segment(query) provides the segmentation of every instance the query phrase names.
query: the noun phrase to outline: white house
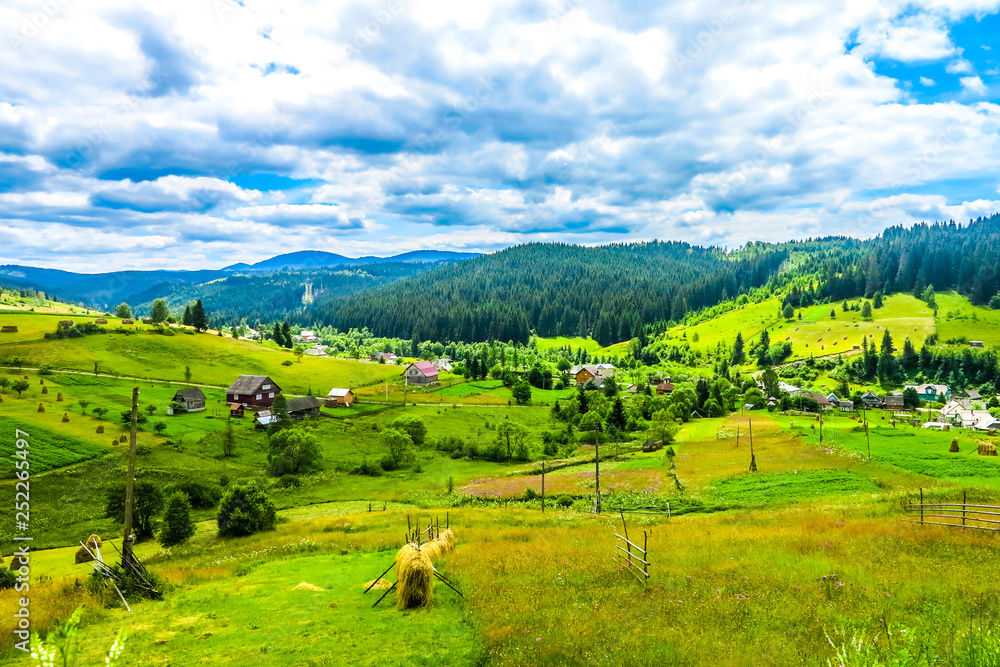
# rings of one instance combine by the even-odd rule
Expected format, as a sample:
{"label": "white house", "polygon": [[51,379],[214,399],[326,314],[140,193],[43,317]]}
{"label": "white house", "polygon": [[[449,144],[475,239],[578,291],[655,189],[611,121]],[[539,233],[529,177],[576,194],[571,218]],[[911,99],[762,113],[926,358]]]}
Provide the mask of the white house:
{"label": "white house", "polygon": [[983,431],[1000,430],[1000,420],[991,415],[987,417],[984,417],[973,426],[974,430],[979,431]]}
{"label": "white house", "polygon": [[986,419],[992,419],[992,415],[986,410],[962,410],[958,412],[957,420],[963,428],[973,428],[983,420]]}

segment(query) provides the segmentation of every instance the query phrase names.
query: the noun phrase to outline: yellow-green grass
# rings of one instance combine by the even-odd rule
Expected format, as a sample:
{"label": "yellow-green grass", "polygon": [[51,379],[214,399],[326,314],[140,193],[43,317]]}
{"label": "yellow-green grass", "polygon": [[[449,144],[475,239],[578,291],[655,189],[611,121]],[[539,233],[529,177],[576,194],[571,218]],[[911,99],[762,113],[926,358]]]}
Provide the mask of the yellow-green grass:
{"label": "yellow-green grass", "polygon": [[[305,357],[298,362],[289,351],[281,351],[251,342],[205,334],[196,334],[178,330],[172,335],[163,335],[150,328],[147,332],[133,335],[111,334],[50,341],[30,340],[18,343],[4,343],[0,336],[0,359],[24,358],[27,365],[49,364],[55,368],[92,372],[97,361],[100,372],[179,382],[185,381],[185,367],[190,366],[192,382],[227,387],[239,374],[267,374],[287,393],[304,395],[310,391],[324,395],[333,387],[358,387],[396,378],[402,373],[402,368],[337,359]],[[54,330],[58,317],[30,314],[21,316],[29,331]],[[51,318],[52,322],[39,324],[32,318]],[[282,364],[287,361],[293,362],[289,367]]]}
{"label": "yellow-green grass", "polygon": [[[436,581],[431,607],[401,614],[392,607],[393,595],[373,610],[374,593],[362,594],[365,585],[390,564],[407,520],[403,510],[281,523],[275,532],[226,541],[201,532],[192,544],[145,558],[149,569],[172,583],[164,602],[139,603],[131,614],[119,609],[102,609],[82,592],[52,581],[34,588],[37,628],[44,630],[79,603],[87,603],[80,648],[85,665],[97,663],[120,626],[127,627],[126,657],[144,663],[298,665],[321,664],[411,665],[700,664],[743,666],[751,655],[758,664],[825,665],[836,657],[835,649],[863,632],[884,664],[903,649],[913,654],[929,646],[939,655],[957,655],[970,633],[996,622],[996,608],[976,604],[991,595],[1000,567],[993,556],[994,535],[907,524],[893,496],[859,505],[855,502],[677,517],[668,522],[659,517],[629,516],[630,536],[647,529],[651,578],[646,590],[614,560],[614,532],[621,532],[620,518],[559,511],[452,509],[450,522],[457,535],[457,549],[438,565],[466,594],[462,600]],[[0,634],[0,656],[25,665],[25,658],[10,651],[10,632]],[[14,594],[0,592],[0,615],[7,620],[14,607]],[[302,581],[326,590],[293,590]]]}
{"label": "yellow-green grass", "polygon": [[[699,340],[692,347],[706,350],[713,349],[720,341],[729,347],[734,343],[737,331],[741,333],[748,348],[766,326],[772,342],[788,341],[793,345],[790,360],[843,353],[852,353],[855,345],[860,346],[866,336],[870,342],[880,343],[885,330],[889,330],[898,348],[907,336],[918,349],[928,335],[934,332],[933,312],[924,303],[907,294],[896,294],[885,298],[883,308],[873,310],[873,318],[865,320],[858,311],[843,311],[840,303],[808,307],[796,311],[796,319],[786,321],[778,312],[781,301],[776,298],[756,304],[751,304],[691,327],[676,327],[669,332],[675,341],[683,334],[690,343],[696,334]],[[797,320],[798,312],[802,312],[803,320]],[[835,318],[830,317],[831,310],[837,314]]]}
{"label": "yellow-green grass", "polygon": [[[8,344],[43,340],[44,334],[55,332],[60,321],[70,320],[76,324],[83,323],[93,323],[100,315],[94,314],[88,315],[80,313],[63,313],[55,314],[17,310],[0,310],[0,326],[15,325],[19,330],[15,333],[5,333],[0,336],[0,347]],[[123,328],[136,331],[151,328],[141,324],[127,326]],[[121,321],[117,318],[107,318],[112,327],[119,325]]]}
{"label": "yellow-green grass", "polygon": [[986,346],[993,347],[1000,346],[1000,311],[973,305],[965,297],[952,293],[942,293],[935,296],[939,308],[936,323],[940,344],[950,339],[965,338],[971,341],[982,341]]}
{"label": "yellow-green grass", "polygon": [[541,337],[537,338],[537,347],[540,352],[545,352],[554,348],[562,349],[568,346],[574,353],[579,349],[585,350],[589,354],[602,353],[602,347],[599,342],[588,337],[570,337],[561,336],[557,337]]}

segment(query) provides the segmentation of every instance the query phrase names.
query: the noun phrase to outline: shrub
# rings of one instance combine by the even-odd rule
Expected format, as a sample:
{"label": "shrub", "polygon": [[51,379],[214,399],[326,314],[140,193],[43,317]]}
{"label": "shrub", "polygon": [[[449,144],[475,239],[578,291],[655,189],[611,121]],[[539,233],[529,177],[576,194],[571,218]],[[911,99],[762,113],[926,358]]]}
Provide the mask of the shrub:
{"label": "shrub", "polygon": [[561,507],[568,508],[572,506],[574,502],[571,496],[565,494],[560,496],[556,500],[556,504]]}
{"label": "shrub", "polygon": [[351,470],[351,474],[360,475],[371,476],[373,477],[381,475],[383,471],[382,467],[377,463],[372,463],[364,460],[360,465]]}
{"label": "shrub", "polygon": [[292,366],[293,364],[294,363],[290,360],[286,360],[282,362],[283,367],[284,366]]}
{"label": "shrub", "polygon": [[193,481],[185,481],[173,485],[167,490],[170,492],[181,492],[186,495],[192,508],[201,509],[208,509],[216,506],[221,498],[222,494],[221,489],[209,486]]}
{"label": "shrub", "polygon": [[382,470],[389,471],[395,470],[397,467],[397,461],[389,454],[385,454],[380,461],[380,463]]}
{"label": "shrub", "polygon": [[228,486],[222,498],[217,522],[220,536],[228,537],[249,535],[274,528],[276,521],[276,509],[274,504],[255,481],[236,482]]}
{"label": "shrub", "polygon": [[166,548],[183,542],[195,534],[195,525],[190,516],[191,503],[185,493],[178,491],[169,496],[166,502],[166,508],[163,519],[164,527],[160,534],[160,543]]}
{"label": "shrub", "polygon": [[[140,540],[154,536],[156,519],[163,507],[163,493],[158,485],[146,480],[135,481],[132,521],[132,527],[137,539]],[[120,523],[124,523],[126,491],[126,484],[123,482],[107,490],[106,499],[105,515],[109,518],[115,519]]]}
{"label": "shrub", "polygon": [[16,576],[14,571],[10,570],[5,566],[0,568],[0,590],[3,590],[14,587],[16,583]]}
{"label": "shrub", "polygon": [[524,493],[522,497],[523,501],[530,501],[538,498],[538,494],[531,488],[527,488]]}
{"label": "shrub", "polygon": [[288,474],[294,474],[307,471],[314,467],[321,455],[319,449],[319,442],[316,436],[309,432],[301,429],[282,429],[272,434],[269,439],[268,474],[278,477]]}
{"label": "shrub", "polygon": [[301,481],[298,476],[291,474],[286,474],[277,479],[276,486],[280,488],[297,488],[301,487]]}

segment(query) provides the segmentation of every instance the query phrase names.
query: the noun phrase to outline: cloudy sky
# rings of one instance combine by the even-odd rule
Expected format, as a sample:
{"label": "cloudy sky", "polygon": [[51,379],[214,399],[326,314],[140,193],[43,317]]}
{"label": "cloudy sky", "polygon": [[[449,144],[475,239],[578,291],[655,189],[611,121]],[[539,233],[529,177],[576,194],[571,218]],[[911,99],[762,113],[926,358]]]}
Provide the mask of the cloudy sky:
{"label": "cloudy sky", "polygon": [[720,245],[836,234],[871,236],[888,225],[940,219],[963,220],[1000,211],[1000,0],[778,2],[751,0],[677,2],[385,0],[371,2],[55,0],[6,0],[0,11],[0,261],[94,272],[116,268],[212,268],[301,249],[384,255],[422,248],[486,251],[539,239],[591,244],[657,238]]}

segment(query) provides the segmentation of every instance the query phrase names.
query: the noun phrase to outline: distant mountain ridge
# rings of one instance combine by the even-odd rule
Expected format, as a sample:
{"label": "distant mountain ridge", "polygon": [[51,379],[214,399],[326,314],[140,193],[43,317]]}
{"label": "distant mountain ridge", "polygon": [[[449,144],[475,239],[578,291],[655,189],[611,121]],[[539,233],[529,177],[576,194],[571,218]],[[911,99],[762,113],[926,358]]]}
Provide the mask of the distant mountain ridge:
{"label": "distant mountain ridge", "polygon": [[234,272],[245,271],[277,271],[285,269],[329,268],[337,266],[351,266],[392,262],[440,262],[459,261],[479,256],[479,253],[464,253],[451,251],[425,250],[410,251],[396,256],[384,257],[369,256],[353,258],[325,251],[308,250],[279,255],[253,264],[240,263],[225,267],[221,270]]}
{"label": "distant mountain ridge", "polygon": [[77,273],[57,269],[15,265],[0,265],[0,284],[11,288],[34,289],[68,302],[81,303],[100,309],[110,309],[122,301],[130,302],[157,290],[168,293],[180,286],[194,286],[244,273],[257,275],[287,270],[315,270],[395,263],[438,265],[460,261],[478,256],[479,254],[432,250],[419,250],[400,254],[394,257],[370,257],[352,258],[324,251],[302,251],[280,255],[253,264],[239,263],[215,270],[132,270],[101,273]]}

